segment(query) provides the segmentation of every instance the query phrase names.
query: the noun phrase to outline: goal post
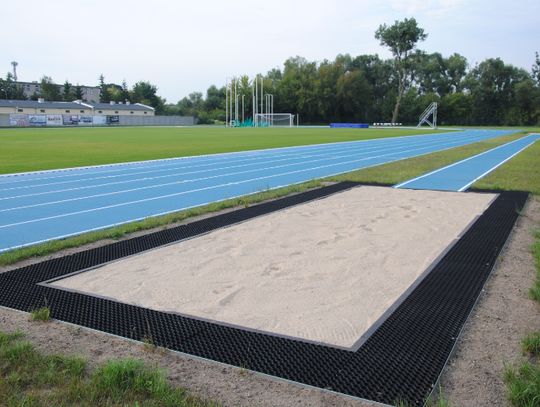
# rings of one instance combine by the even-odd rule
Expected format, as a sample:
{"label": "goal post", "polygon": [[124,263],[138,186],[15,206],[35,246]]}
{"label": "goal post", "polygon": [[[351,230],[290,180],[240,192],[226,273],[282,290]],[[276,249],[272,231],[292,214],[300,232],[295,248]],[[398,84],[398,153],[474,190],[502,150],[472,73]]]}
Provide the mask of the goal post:
{"label": "goal post", "polygon": [[254,127],[294,127],[294,115],[290,113],[255,113]]}

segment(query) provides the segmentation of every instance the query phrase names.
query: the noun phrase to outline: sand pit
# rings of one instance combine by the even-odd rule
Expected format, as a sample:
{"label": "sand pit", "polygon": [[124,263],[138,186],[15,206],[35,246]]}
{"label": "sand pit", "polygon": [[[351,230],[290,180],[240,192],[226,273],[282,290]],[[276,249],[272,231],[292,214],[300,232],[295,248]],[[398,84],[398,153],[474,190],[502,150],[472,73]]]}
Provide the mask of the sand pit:
{"label": "sand pit", "polygon": [[419,279],[426,270],[491,202],[496,195],[426,191],[398,190],[389,188],[359,187],[326,198],[273,213],[192,239],[129,257],[52,283],[56,287],[84,292],[162,311],[172,312],[340,347],[352,348],[379,318]]}

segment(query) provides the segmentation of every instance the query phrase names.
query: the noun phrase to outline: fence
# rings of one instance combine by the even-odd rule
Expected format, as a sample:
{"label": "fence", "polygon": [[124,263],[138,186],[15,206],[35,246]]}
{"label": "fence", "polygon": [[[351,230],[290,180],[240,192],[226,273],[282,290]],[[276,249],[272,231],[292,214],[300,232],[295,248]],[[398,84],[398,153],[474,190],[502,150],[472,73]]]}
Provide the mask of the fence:
{"label": "fence", "polygon": [[190,126],[196,124],[195,118],[190,116],[128,116],[114,115],[110,116],[86,115],[62,115],[54,114],[50,115],[42,114],[0,114],[0,127],[52,127],[67,126],[76,127],[99,126]]}

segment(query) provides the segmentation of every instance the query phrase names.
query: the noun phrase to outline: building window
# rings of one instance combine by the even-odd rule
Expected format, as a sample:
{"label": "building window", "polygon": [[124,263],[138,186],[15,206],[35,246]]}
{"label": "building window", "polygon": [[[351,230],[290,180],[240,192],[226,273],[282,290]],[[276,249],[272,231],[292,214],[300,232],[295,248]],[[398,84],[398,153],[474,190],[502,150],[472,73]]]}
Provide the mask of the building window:
{"label": "building window", "polygon": [[23,112],[23,109],[17,109],[18,112]]}
{"label": "building window", "polygon": [[65,113],[70,113],[70,110],[68,109],[69,110],[65,110]]}
{"label": "building window", "polygon": [[41,114],[42,113],[45,113],[45,109],[40,109]]}

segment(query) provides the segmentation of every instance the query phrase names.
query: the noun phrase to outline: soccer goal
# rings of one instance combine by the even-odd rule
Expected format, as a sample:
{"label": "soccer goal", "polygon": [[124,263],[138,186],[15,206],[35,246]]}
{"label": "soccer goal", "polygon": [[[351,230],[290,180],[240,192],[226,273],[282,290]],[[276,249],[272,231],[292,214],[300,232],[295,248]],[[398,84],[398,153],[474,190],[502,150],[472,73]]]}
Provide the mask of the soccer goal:
{"label": "soccer goal", "polygon": [[259,113],[255,115],[254,126],[257,127],[294,127],[294,115],[290,113]]}

